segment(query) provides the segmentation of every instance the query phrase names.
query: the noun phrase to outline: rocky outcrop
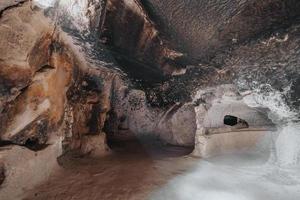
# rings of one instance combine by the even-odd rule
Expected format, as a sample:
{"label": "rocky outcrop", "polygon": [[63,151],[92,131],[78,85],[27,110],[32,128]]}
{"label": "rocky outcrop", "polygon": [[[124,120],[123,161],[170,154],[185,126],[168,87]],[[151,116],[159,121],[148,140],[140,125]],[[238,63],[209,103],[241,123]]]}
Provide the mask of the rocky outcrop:
{"label": "rocky outcrop", "polygon": [[[0,20],[0,31],[2,35],[0,42],[0,96],[0,143],[1,153],[0,162],[4,164],[5,179],[3,183],[4,189],[0,192],[4,199],[12,199],[27,189],[47,178],[57,165],[56,158],[66,151],[74,149],[86,154],[101,155],[105,154],[108,150],[106,146],[105,135],[102,131],[107,114],[110,109],[110,101],[113,90],[113,82],[118,76],[122,83],[119,72],[90,63],[85,55],[70,37],[64,33],[43,15],[42,11],[28,2],[21,6],[6,10],[2,14]],[[24,182],[15,183],[17,176],[24,177]],[[24,173],[24,169],[28,169],[34,164],[34,169]],[[20,161],[14,155],[16,154],[25,160]],[[16,192],[14,196],[8,196],[12,191]],[[29,177],[35,177],[29,182]],[[46,170],[46,174],[39,171]],[[15,191],[16,187],[21,188]]]}
{"label": "rocky outcrop", "polygon": [[[160,33],[153,22],[148,15],[142,4],[137,0],[107,0],[106,15],[104,25],[104,30],[101,35],[102,35],[101,39],[117,53],[116,58],[119,61],[120,65],[128,69],[131,65],[135,65],[135,67],[140,69],[147,73],[152,73],[152,75],[162,74],[166,74],[170,75],[171,73],[179,68],[183,67],[181,63],[184,55],[168,46],[166,41],[160,36]],[[147,80],[147,75],[142,78]]]}
{"label": "rocky outcrop", "polygon": [[[27,4],[10,12],[5,13],[1,19],[1,33],[7,36],[2,38],[1,43],[2,52],[1,57],[1,121],[1,140],[23,145],[32,144],[46,144],[48,139],[52,132],[58,129],[66,123],[73,129],[72,135],[77,137],[79,132],[82,134],[100,134],[105,120],[105,116],[110,108],[110,98],[112,81],[117,74],[111,70],[92,67],[88,63],[76,49],[75,45],[72,46],[72,41],[45,18],[40,11],[31,9],[29,4]],[[17,26],[24,31],[10,28]]]}
{"label": "rocky outcrop", "polygon": [[[59,112],[63,112],[63,102],[58,102],[49,113],[51,102],[56,100],[48,98],[46,93],[50,93],[53,97],[60,95],[54,83],[62,83],[62,87],[66,86],[68,77],[63,76],[58,78],[55,66],[61,60],[50,59],[50,45],[52,40],[54,28],[40,13],[34,14],[29,5],[27,5],[15,9],[19,12],[8,11],[1,17],[1,33],[6,36],[1,38],[1,68],[0,72],[1,76],[1,140],[12,141],[17,143],[24,144],[36,131],[40,136],[41,143],[45,143],[45,136],[42,132],[47,132],[49,121],[44,119],[48,116],[53,119],[53,127],[60,119],[56,116],[59,116]],[[36,124],[35,128],[27,126],[33,123]],[[61,70],[63,75],[68,66]],[[26,126],[33,131],[26,131]],[[13,29],[16,25],[18,29]]]}

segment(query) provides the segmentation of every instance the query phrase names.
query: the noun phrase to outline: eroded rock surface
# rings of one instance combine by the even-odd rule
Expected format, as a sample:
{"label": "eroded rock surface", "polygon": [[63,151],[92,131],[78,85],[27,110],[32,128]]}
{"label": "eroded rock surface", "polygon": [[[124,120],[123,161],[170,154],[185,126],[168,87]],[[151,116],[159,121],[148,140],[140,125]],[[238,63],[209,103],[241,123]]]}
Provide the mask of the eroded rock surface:
{"label": "eroded rock surface", "polygon": [[[3,36],[0,40],[1,47],[0,66],[0,86],[1,90],[0,109],[0,121],[1,159],[5,169],[5,179],[3,184],[5,188],[0,194],[12,199],[16,196],[8,196],[14,191],[16,195],[20,195],[24,189],[28,189],[46,178],[54,169],[57,157],[67,150],[76,149],[80,150],[84,153],[103,155],[107,152],[105,135],[102,131],[107,113],[110,109],[110,101],[112,92],[113,80],[120,75],[118,72],[98,66],[92,65],[74,42],[71,37],[60,31],[58,27],[43,15],[42,11],[28,2],[19,7],[12,8],[3,12],[0,21],[0,31]],[[46,170],[48,175],[38,172],[30,182],[15,184],[13,180],[17,180],[16,175],[23,175],[27,179],[37,170],[30,170],[25,174],[23,170],[28,169],[28,165],[33,165],[40,170],[44,169],[43,164],[47,158],[49,162]],[[12,154],[17,154],[25,160],[20,162]],[[23,184],[23,189],[13,189]],[[32,155],[39,155],[33,159]]]}
{"label": "eroded rock surface", "polygon": [[[160,33],[153,22],[149,17],[141,2],[136,0],[108,0],[106,8],[106,16],[101,39],[110,47],[119,54],[115,57],[119,62],[121,66],[125,66],[130,69],[130,65],[134,65],[144,71],[148,71],[152,76],[155,75],[159,78],[159,74],[170,74],[178,68],[183,67],[180,61],[184,55],[168,46],[167,42],[161,37]],[[140,78],[153,80],[150,77],[144,76]]]}
{"label": "eroded rock surface", "polygon": [[[24,176],[26,181],[35,170],[31,170],[24,174],[23,168],[33,165],[38,173],[26,187],[32,187],[49,176],[56,167],[56,158],[64,152],[75,150],[85,155],[102,156],[110,152],[107,143],[107,138],[124,136],[157,138],[167,144],[189,147],[195,146],[194,155],[205,157],[236,148],[240,149],[255,145],[265,134],[273,129],[274,125],[267,116],[269,111],[263,107],[253,108],[246,105],[240,92],[255,88],[262,83],[266,85],[270,84],[283,91],[292,79],[291,91],[285,96],[293,99],[290,107],[299,108],[299,91],[297,75],[299,71],[299,22],[296,18],[299,14],[300,6],[298,1],[294,0],[281,1],[277,0],[227,1],[190,1],[122,0],[38,1],[43,10],[30,1],[6,1],[0,4],[0,126],[0,182],[6,188],[7,194],[15,190],[15,196],[21,195],[23,190],[15,187],[24,182],[16,183],[15,176]],[[223,122],[224,115],[232,115],[244,119],[249,125],[248,129],[226,126]],[[272,31],[290,24],[294,25],[280,31]],[[19,155],[21,162],[13,158],[14,153]],[[40,169],[48,169],[46,174],[41,173]],[[50,164],[45,166],[47,158]],[[132,77],[139,79],[132,81]]]}
{"label": "eroded rock surface", "polygon": [[166,34],[177,47],[194,59],[209,60],[217,52],[236,43],[240,43],[244,41],[252,38],[275,27],[287,25],[300,13],[300,3],[296,0],[289,0],[285,1],[277,0],[227,0],[221,2],[217,0],[191,0],[187,1],[173,0],[159,1],[161,0],[143,0],[145,6],[152,17],[166,33]]}
{"label": "eroded rock surface", "polygon": [[[268,117],[269,110],[263,107],[249,107],[244,101],[242,96],[234,85],[223,85],[198,91],[194,98],[195,102],[196,123],[197,125],[195,137],[195,147],[193,155],[203,157],[208,157],[231,151],[248,149],[254,147],[257,143],[262,141],[269,133],[276,130],[276,126]],[[231,115],[242,119],[246,121],[248,125],[248,127],[239,126],[238,124],[232,127],[224,124],[224,116]]]}

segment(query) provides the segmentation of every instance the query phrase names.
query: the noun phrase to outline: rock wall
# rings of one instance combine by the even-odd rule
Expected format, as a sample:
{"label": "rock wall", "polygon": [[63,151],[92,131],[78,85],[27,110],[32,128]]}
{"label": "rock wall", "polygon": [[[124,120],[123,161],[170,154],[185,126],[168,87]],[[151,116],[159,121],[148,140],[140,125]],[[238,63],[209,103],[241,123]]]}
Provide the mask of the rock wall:
{"label": "rock wall", "polygon": [[194,145],[194,141],[196,128],[196,120],[195,116],[194,105],[189,103],[183,104],[176,104],[168,109],[164,108],[165,109],[150,106],[148,103],[144,92],[140,90],[132,90],[122,87],[112,103],[112,108],[110,116],[107,121],[107,132],[118,137],[123,135],[130,134],[137,138],[145,136],[155,137],[167,144],[191,147]]}
{"label": "rock wall", "polygon": [[101,35],[102,40],[117,53],[116,59],[119,60],[120,65],[135,65],[146,73],[153,71],[156,71],[161,74],[170,74],[178,68],[183,67],[181,63],[180,63],[184,56],[183,54],[169,47],[167,43],[160,35],[160,33],[156,26],[150,18],[140,1],[136,0],[107,0],[106,13],[104,26],[104,30]]}
{"label": "rock wall", "polygon": [[[52,22],[44,16],[42,11],[29,2],[7,9],[2,12],[0,20],[0,30],[1,34],[0,43],[0,100],[0,143],[1,153],[0,162],[4,169],[4,177],[3,188],[0,193],[7,199],[14,199],[23,192],[47,178],[57,166],[56,158],[66,151],[71,150],[78,150],[84,154],[101,155],[108,153],[105,136],[102,130],[110,107],[111,96],[114,92],[114,80],[119,79],[120,84],[126,85],[119,72],[91,63],[86,55],[70,36],[63,32]],[[34,177],[31,181],[20,182],[16,183],[16,175],[24,176],[24,180]],[[28,170],[25,174],[24,169],[29,169],[32,164],[36,170]],[[23,160],[16,158],[13,154],[17,154]],[[15,189],[14,196],[8,195]],[[45,174],[39,171],[43,169],[47,170]],[[45,159],[48,163],[45,169]],[[16,186],[20,189],[15,190]],[[1,174],[1,183],[3,178]]]}
{"label": "rock wall", "polygon": [[[299,26],[295,25],[279,33],[254,40],[260,32],[297,21],[293,17],[299,14],[299,1],[288,0],[283,2],[275,0],[231,1],[194,1],[180,2],[175,0],[157,1],[117,0],[99,1],[80,0],[82,1],[34,1],[48,9],[42,10],[30,1],[6,1],[0,4],[0,109],[0,182],[7,189],[0,191],[13,191],[19,186],[14,180],[16,175],[24,174],[24,181],[33,174],[34,170],[21,171],[32,164],[38,172],[24,189],[28,189],[48,177],[57,166],[56,158],[66,151],[73,150],[95,156],[103,155],[109,152],[106,136],[120,135],[129,133],[135,137],[146,136],[156,137],[169,144],[184,146],[195,146],[194,155],[205,157],[236,147],[253,146],[265,134],[256,130],[264,128],[268,131],[275,127],[267,117],[268,111],[262,108],[251,108],[242,101],[243,97],[235,86],[223,83],[242,83],[235,75],[247,81],[246,85],[253,82],[253,78],[277,86],[281,91],[293,80],[290,96],[294,99],[293,106],[299,106],[299,91],[297,75],[299,59]],[[231,114],[246,120],[250,126],[248,130],[227,127],[223,124],[223,116]],[[144,92],[136,82],[132,83],[128,79],[130,73],[139,74],[141,79],[148,79],[157,85],[149,84]],[[185,65],[191,61],[203,60],[214,55],[208,64]],[[106,47],[115,59],[108,63],[104,60]],[[185,60],[187,56],[175,50],[176,48],[188,53],[190,61]],[[230,45],[232,51],[217,52]],[[23,189],[17,189],[16,194],[11,199],[22,193]],[[37,169],[47,169],[47,173],[43,173]],[[17,154],[21,162],[12,157]],[[45,166],[45,160],[49,159],[49,165]],[[242,44],[247,38],[253,40]],[[94,53],[92,58],[88,51]],[[277,80],[271,77],[276,74]],[[175,75],[166,79],[167,75]]]}

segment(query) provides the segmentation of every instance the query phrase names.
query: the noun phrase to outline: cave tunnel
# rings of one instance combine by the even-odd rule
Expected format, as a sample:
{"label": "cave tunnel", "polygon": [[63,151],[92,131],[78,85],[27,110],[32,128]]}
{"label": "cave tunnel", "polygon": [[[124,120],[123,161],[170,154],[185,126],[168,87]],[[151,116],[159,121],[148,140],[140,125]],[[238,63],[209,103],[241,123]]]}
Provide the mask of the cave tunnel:
{"label": "cave tunnel", "polygon": [[67,199],[152,200],[221,200],[300,199],[300,172],[299,96],[300,52],[300,0],[292,0],[84,0],[1,0],[0,8],[0,199],[11,200]]}

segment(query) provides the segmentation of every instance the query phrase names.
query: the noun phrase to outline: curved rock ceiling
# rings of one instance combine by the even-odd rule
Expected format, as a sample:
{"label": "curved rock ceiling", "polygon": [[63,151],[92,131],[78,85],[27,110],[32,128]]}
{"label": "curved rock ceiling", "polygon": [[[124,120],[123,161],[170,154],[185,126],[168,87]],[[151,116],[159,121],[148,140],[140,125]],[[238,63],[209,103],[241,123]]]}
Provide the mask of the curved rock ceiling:
{"label": "curved rock ceiling", "polygon": [[297,0],[287,0],[285,1],[277,0],[189,0],[183,1],[179,0],[142,0],[143,4],[150,15],[163,31],[165,37],[171,40],[175,47],[187,54],[193,59],[200,60],[209,60],[209,58],[214,56],[216,52],[221,51],[224,47],[229,47],[237,43],[241,43],[248,39],[250,39],[277,27],[288,25],[294,18],[300,14],[300,2]]}

